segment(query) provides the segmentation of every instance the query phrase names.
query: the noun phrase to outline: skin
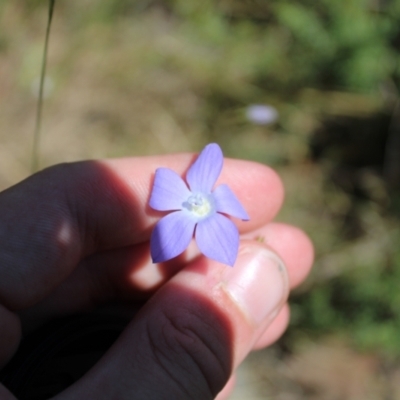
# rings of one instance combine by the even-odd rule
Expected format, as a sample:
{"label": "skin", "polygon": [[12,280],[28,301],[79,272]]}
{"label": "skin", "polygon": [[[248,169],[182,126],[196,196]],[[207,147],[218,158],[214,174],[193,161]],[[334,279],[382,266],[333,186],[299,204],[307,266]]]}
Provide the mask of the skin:
{"label": "skin", "polygon": [[[236,221],[242,237],[237,265],[232,269],[200,255],[194,247],[168,263],[153,265],[149,257],[149,239],[153,225],[165,214],[149,209],[148,204],[155,169],[160,166],[170,168],[183,175],[195,158],[191,153],[164,156],[84,162],[54,166],[36,174],[0,194],[0,367],[6,365],[17,349],[22,335],[54,317],[93,309],[104,304],[118,302],[133,308],[149,299],[136,315],[118,340],[93,369],[80,380],[54,399],[65,400],[83,398],[110,399],[226,399],[233,388],[235,370],[250,351],[268,346],[280,337],[289,322],[289,308],[286,302],[288,290],[300,284],[308,274],[313,260],[313,247],[307,236],[299,229],[289,225],[271,222],[281,207],[284,195],[282,183],[276,173],[268,167],[252,162],[226,159],[222,173],[217,183],[227,183],[238,197],[250,216],[250,222]],[[243,254],[256,254],[269,250],[278,255],[286,266],[288,287],[282,291],[282,297],[274,313],[256,324],[226,293],[219,282],[234,271],[245,268]],[[0,385],[0,399],[15,400],[14,396]]]}

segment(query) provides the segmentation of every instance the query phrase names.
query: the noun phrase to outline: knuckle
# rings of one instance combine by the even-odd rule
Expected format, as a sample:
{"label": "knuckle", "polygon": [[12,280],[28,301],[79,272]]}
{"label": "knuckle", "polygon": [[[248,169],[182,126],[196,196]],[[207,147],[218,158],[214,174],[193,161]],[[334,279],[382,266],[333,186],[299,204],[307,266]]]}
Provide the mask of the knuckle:
{"label": "knuckle", "polygon": [[167,309],[162,312],[154,326],[148,325],[148,335],[152,353],[158,364],[180,388],[181,392],[186,393],[186,398],[213,399],[223,387],[230,376],[231,368],[231,351],[225,333],[226,329],[220,321],[208,311],[208,315],[202,308],[194,310],[192,306],[175,309]]}

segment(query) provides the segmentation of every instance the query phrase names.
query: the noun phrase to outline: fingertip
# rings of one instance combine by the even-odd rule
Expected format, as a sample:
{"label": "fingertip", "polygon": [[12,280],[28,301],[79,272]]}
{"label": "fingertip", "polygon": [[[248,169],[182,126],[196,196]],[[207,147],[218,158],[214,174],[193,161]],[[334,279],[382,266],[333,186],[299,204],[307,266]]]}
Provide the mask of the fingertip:
{"label": "fingertip", "polygon": [[286,303],[282,308],[277,316],[264,332],[263,332],[254,345],[253,350],[258,350],[263,348],[269,346],[278,340],[283,334],[287,328],[290,320],[290,309],[288,304]]}
{"label": "fingertip", "polygon": [[309,273],[311,269],[314,259],[314,247],[310,239],[304,231],[294,226],[283,223],[277,223],[273,222],[249,234],[244,237],[258,240],[261,239],[264,243],[278,253],[287,267],[291,289],[302,283]]}
{"label": "fingertip", "polygon": [[227,183],[243,205],[249,216],[249,222],[238,221],[238,226],[241,231],[249,231],[258,228],[272,220],[278,213],[284,201],[284,187],[281,179],[276,171],[265,165],[251,161],[226,159],[226,165],[217,183]]}
{"label": "fingertip", "polygon": [[277,251],[282,257],[289,269],[289,276],[291,287],[294,288],[304,281],[311,269],[314,261],[314,247],[312,241],[303,230],[291,225],[280,223],[272,223],[270,229],[272,234],[266,239],[269,245]]}

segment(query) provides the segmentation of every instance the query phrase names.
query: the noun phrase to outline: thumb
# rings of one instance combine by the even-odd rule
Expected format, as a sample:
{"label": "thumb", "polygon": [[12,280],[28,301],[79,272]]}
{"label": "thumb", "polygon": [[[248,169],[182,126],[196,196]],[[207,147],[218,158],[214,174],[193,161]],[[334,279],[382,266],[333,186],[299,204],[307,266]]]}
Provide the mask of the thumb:
{"label": "thumb", "polygon": [[226,384],[232,372],[251,350],[256,340],[273,320],[286,300],[289,286],[285,267],[280,259],[262,244],[246,240],[241,246],[236,264],[231,268],[208,259],[201,257],[181,271],[158,291],[141,310],[113,346],[92,370],[87,373],[81,380],[53,399],[60,400],[70,400],[79,398],[108,399],[113,398],[121,400],[128,399],[214,399]]}

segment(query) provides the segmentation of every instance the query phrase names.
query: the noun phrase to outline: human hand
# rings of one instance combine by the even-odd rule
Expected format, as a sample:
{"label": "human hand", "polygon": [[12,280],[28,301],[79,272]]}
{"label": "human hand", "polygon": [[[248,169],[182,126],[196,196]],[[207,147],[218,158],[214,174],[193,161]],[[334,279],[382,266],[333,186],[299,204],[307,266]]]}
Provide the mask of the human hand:
{"label": "human hand", "polygon": [[[269,168],[252,162],[226,159],[219,182],[227,183],[240,200],[250,216],[250,222],[237,222],[242,238],[236,265],[231,268],[199,255],[195,249],[190,249],[183,255],[163,264],[152,264],[149,255],[149,238],[152,227],[162,214],[151,209],[148,204],[154,170],[159,166],[168,167],[183,175],[193,158],[189,153],[180,155],[83,162],[56,166],[43,171],[0,194],[0,368],[8,362],[18,347],[22,330],[28,330],[51,318],[89,310],[106,303],[116,301],[131,304],[144,299],[148,300],[104,357],[80,380],[54,398],[58,400],[81,399],[213,399],[226,399],[233,385],[235,370],[251,350],[269,345],[281,335],[288,323],[289,313],[286,302],[289,290],[301,282],[311,267],[313,252],[309,239],[298,228],[270,222],[280,208],[283,198],[282,184],[276,174]],[[0,384],[0,400],[15,400],[14,396]],[[262,237],[264,244],[255,239]]]}

